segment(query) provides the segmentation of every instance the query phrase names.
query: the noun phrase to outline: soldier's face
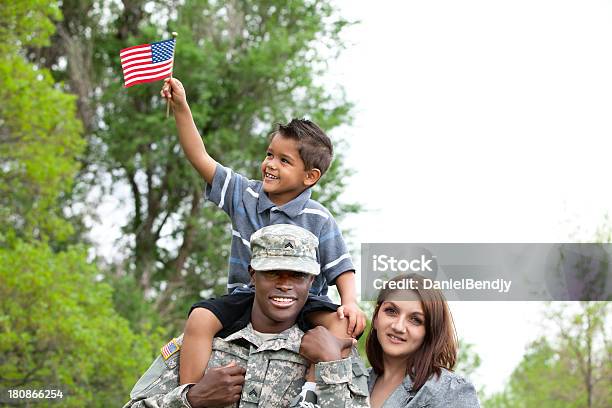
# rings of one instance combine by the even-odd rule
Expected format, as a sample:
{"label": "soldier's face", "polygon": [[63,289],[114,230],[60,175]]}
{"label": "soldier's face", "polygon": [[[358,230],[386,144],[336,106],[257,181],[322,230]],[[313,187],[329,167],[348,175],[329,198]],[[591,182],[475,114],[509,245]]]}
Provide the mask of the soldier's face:
{"label": "soldier's face", "polygon": [[291,271],[254,271],[250,269],[255,286],[255,299],[251,319],[252,325],[255,330],[265,333],[278,333],[287,329],[295,323],[298,315],[307,300],[309,290],[313,280],[314,275]]}

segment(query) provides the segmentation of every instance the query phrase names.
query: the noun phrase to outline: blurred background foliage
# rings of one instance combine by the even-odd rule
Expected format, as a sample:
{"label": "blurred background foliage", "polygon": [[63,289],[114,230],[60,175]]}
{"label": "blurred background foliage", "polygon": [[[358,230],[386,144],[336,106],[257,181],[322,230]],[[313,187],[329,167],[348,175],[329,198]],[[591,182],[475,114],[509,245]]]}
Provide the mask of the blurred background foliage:
{"label": "blurred background foliage", "polygon": [[609,325],[612,306],[611,302],[553,302],[548,305],[542,321],[553,323],[549,328],[543,325],[541,337],[528,346],[522,359],[511,375],[504,390],[483,399],[484,408],[525,408],[532,407],[567,408],[590,407],[603,408],[612,406],[612,331]]}

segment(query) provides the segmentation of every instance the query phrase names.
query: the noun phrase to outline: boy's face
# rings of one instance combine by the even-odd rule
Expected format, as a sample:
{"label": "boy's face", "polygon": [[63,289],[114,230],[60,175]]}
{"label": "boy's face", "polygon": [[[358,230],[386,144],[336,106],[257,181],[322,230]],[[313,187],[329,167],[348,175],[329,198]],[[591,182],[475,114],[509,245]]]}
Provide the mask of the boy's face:
{"label": "boy's face", "polygon": [[280,333],[295,324],[297,318],[307,299],[309,291],[314,275],[299,272],[279,270],[275,271],[254,271],[250,268],[251,275],[255,286],[255,298],[251,317],[251,321],[255,330],[266,333]]}
{"label": "boy's face", "polygon": [[293,139],[285,137],[278,133],[272,138],[267,150],[266,156],[261,165],[263,185],[263,189],[267,194],[271,201],[277,205],[283,205],[296,197],[307,188],[315,184],[320,177],[320,171],[316,169],[306,171],[304,163],[300,156],[298,148],[298,142]]}

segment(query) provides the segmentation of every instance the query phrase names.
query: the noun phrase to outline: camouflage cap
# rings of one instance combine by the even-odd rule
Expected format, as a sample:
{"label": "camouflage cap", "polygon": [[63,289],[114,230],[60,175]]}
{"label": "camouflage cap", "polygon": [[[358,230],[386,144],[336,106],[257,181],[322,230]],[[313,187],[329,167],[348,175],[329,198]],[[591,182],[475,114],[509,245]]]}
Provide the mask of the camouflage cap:
{"label": "camouflage cap", "polygon": [[302,227],[288,224],[275,224],[260,229],[253,234],[250,239],[251,251],[251,267],[257,271],[286,270],[306,273],[316,275],[320,274],[320,267],[315,253],[319,243],[316,236]]}

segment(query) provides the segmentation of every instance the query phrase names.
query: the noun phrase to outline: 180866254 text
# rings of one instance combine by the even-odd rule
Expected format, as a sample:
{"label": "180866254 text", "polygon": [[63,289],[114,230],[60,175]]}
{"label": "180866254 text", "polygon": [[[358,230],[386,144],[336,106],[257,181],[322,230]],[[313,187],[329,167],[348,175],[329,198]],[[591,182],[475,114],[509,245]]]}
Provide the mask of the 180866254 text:
{"label": "180866254 text", "polygon": [[64,392],[60,389],[56,388],[48,389],[6,389],[1,393],[0,402],[7,403],[13,403],[26,400],[34,401],[37,400],[59,400],[64,398]]}

